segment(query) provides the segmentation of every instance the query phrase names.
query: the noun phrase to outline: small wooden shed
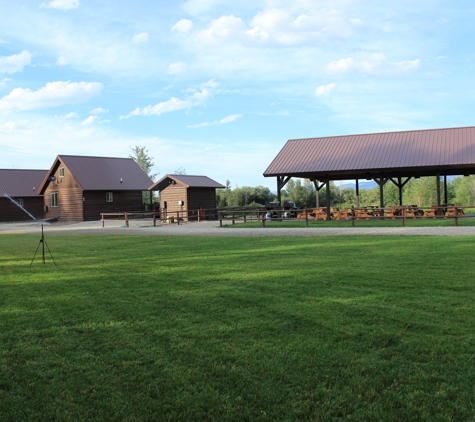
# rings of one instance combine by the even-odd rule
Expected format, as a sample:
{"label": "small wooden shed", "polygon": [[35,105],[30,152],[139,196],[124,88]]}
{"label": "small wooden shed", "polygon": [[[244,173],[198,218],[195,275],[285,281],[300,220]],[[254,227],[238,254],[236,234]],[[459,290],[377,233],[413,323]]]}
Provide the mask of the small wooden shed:
{"label": "small wooden shed", "polygon": [[44,213],[43,200],[43,196],[38,194],[39,189],[43,180],[46,176],[47,170],[0,169],[0,222],[19,221],[37,219],[43,218]]}
{"label": "small wooden shed", "polygon": [[47,217],[70,221],[91,221],[100,219],[100,213],[110,212],[137,211],[142,209],[142,192],[147,191],[149,186],[153,182],[132,158],[77,156],[59,155],[46,175],[39,192],[44,195],[44,199]]}
{"label": "small wooden shed", "polygon": [[206,176],[180,175],[173,175],[167,174],[148,189],[152,191],[160,191],[160,197],[161,209],[165,208],[167,213],[175,213],[180,210],[180,216],[192,218],[197,217],[199,210],[216,210],[217,202],[216,193],[216,189],[224,188],[226,187]]}

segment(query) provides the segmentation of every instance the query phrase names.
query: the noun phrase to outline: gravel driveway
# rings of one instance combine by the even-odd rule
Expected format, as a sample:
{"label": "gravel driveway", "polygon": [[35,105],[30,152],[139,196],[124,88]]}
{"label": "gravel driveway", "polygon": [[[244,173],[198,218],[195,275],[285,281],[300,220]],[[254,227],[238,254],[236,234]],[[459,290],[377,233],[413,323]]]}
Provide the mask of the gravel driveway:
{"label": "gravel driveway", "polygon": [[[308,228],[274,228],[270,227],[262,228],[243,228],[219,227],[219,221],[186,223],[178,225],[174,224],[166,224],[155,227],[148,221],[134,220],[128,229],[122,222],[114,221],[107,222],[103,229],[101,221],[69,223],[59,222],[49,224],[44,222],[44,233],[70,235],[87,234],[132,235],[216,236],[252,236],[256,237],[275,236],[312,236],[365,235],[408,235],[441,236],[475,235],[475,227],[457,227],[453,226],[447,227],[392,227],[370,228],[357,227],[339,228],[318,228],[314,227]],[[41,234],[41,222],[23,222],[19,223],[0,223],[0,234],[15,233]]]}

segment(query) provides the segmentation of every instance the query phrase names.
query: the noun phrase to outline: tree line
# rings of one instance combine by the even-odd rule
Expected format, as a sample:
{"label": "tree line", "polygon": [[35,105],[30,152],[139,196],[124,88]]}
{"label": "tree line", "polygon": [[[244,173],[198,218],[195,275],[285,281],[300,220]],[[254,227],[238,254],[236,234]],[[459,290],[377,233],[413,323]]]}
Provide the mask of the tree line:
{"label": "tree line", "polygon": [[[227,207],[262,207],[267,202],[277,201],[277,196],[268,188],[260,185],[253,187],[244,186],[232,189],[231,182],[227,179],[225,189],[217,189],[217,204],[218,208]],[[437,192],[436,177],[423,177],[419,179],[412,178],[403,188],[403,204],[414,204],[420,206],[430,206],[437,203]],[[316,207],[316,191],[312,182],[307,179],[291,179],[281,192],[282,201],[289,200],[295,202],[298,208]],[[460,176],[447,181],[447,203],[456,203],[462,206],[475,206],[475,176]],[[330,206],[348,207],[356,205],[356,188],[341,187],[330,181]],[[380,196],[379,186],[371,189],[359,188],[359,204],[367,206],[379,206]],[[399,189],[392,182],[388,181],[383,188],[385,206],[399,205]],[[326,207],[326,186],[318,192],[320,206]],[[444,184],[440,183],[441,197],[445,199]]]}

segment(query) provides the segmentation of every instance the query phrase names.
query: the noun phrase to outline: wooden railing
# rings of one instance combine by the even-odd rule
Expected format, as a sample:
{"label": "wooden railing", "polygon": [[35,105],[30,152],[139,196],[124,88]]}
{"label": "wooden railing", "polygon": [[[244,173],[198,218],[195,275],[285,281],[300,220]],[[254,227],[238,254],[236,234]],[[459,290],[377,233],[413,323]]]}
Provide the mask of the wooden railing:
{"label": "wooden railing", "polygon": [[275,221],[285,221],[290,213],[292,219],[299,221],[304,221],[307,228],[308,222],[314,220],[343,220],[351,221],[351,225],[355,227],[355,222],[359,220],[380,220],[382,219],[401,220],[403,227],[407,219],[423,219],[430,218],[434,219],[445,218],[450,218],[454,219],[454,223],[457,227],[459,218],[473,218],[475,215],[466,215],[465,210],[473,207],[465,207],[454,204],[445,204],[440,206],[422,207],[415,205],[410,205],[394,206],[382,208],[373,206],[363,207],[348,207],[344,208],[330,207],[330,217],[327,216],[327,208],[307,208],[288,211],[283,209],[267,211],[269,210],[236,211],[236,210],[218,212],[220,225],[221,228],[224,222],[231,221],[232,225],[238,222],[245,222],[258,221],[262,223],[262,227],[266,227],[266,222]]}

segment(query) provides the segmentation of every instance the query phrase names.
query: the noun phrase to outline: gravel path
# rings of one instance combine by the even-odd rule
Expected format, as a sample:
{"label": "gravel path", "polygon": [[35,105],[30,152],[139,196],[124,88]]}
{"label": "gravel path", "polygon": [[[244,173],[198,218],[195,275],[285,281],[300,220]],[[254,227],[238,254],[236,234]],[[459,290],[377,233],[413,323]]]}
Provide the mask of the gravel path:
{"label": "gravel path", "polygon": [[[360,227],[336,228],[270,228],[242,228],[220,227],[217,221],[208,222],[163,225],[155,227],[148,221],[135,220],[128,229],[122,222],[107,222],[103,229],[101,221],[70,223],[44,223],[44,233],[69,235],[88,234],[129,235],[217,236],[252,236],[256,237],[277,236],[315,236],[380,235],[397,235],[448,236],[475,235],[475,227],[401,227],[364,228]],[[0,223],[0,234],[22,234],[41,234],[41,222],[23,222],[21,223]]]}

